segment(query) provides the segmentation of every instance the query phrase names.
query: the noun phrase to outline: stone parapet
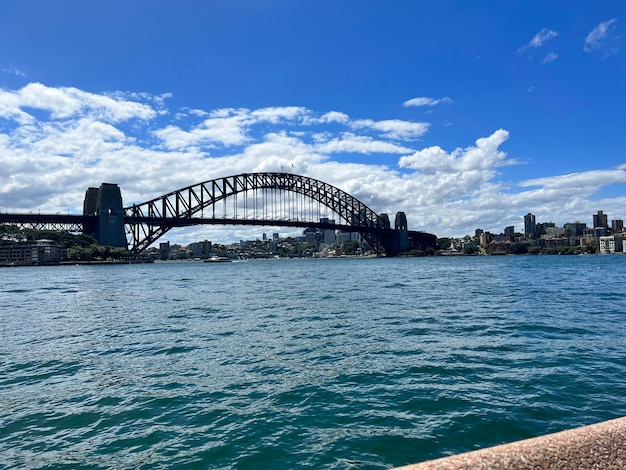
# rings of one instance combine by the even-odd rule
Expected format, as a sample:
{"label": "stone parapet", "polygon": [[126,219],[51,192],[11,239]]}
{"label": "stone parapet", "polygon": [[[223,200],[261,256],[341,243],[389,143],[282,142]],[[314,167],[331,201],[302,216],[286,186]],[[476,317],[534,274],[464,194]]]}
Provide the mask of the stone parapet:
{"label": "stone parapet", "polygon": [[626,469],[626,417],[620,418],[596,424],[543,436],[433,460],[421,463],[400,467],[396,470],[462,470],[539,469],[545,470],[590,469]]}

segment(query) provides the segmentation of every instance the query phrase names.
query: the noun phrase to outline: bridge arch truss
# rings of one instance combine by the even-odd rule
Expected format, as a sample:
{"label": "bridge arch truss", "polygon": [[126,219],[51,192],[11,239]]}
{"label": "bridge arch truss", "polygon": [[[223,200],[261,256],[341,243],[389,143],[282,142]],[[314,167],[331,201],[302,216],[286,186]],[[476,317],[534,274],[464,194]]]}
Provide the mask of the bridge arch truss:
{"label": "bridge arch truss", "polygon": [[320,225],[320,219],[323,215],[340,218],[335,228],[360,233],[375,250],[384,252],[391,231],[388,218],[377,214],[365,204],[341,189],[317,179],[289,173],[265,172],[261,173],[245,173],[211,180],[182,188],[151,200],[124,208],[124,220],[127,237],[132,251],[141,252],[174,227],[208,224],[228,224],[307,227]]}

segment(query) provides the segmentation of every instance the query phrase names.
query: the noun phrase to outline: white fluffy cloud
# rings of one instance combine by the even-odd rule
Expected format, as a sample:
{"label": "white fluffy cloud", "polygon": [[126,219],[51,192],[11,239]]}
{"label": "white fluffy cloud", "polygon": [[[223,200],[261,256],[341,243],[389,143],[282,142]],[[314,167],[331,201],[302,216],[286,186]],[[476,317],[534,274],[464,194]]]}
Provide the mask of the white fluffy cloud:
{"label": "white fluffy cloud", "polygon": [[135,118],[142,119],[151,119],[157,114],[150,106],[138,102],[111,98],[103,94],[93,94],[74,88],[57,88],[49,87],[39,83],[32,83],[16,91],[0,90],[0,117],[17,120],[20,124],[35,122],[35,117],[23,108],[31,108],[36,110],[49,112],[52,119],[64,119],[88,115],[96,119],[103,119],[114,122],[120,122]]}
{"label": "white fluffy cloud", "polygon": [[[235,145],[240,145],[250,141],[247,134],[249,128],[262,123],[277,124],[281,122],[300,121],[309,113],[306,109],[299,107],[275,107],[271,108],[264,108],[252,111],[245,109],[225,109],[215,110],[209,113],[209,117],[189,130],[184,130],[180,127],[171,125],[159,130],[155,131],[155,135],[160,138],[169,149],[183,149],[201,145],[211,147],[216,144],[228,146]],[[194,115],[202,115],[196,109]]]}
{"label": "white fluffy cloud", "polygon": [[[301,107],[276,107],[257,109],[180,110],[167,108],[168,95],[152,96],[142,93],[91,93],[73,88],[55,88],[35,83],[18,90],[0,90],[0,210],[81,213],[85,189],[108,181],[121,185],[125,204],[138,203],[198,182],[244,172],[263,171],[286,171],[318,178],[351,193],[377,211],[392,214],[401,209],[407,213],[410,229],[429,231],[440,236],[471,234],[476,227],[499,232],[505,225],[520,225],[524,213],[535,212],[540,220],[551,219],[561,223],[575,219],[585,220],[600,207],[617,218],[624,205],[624,197],[593,199],[607,184],[626,184],[626,167],[603,169],[525,181],[515,184],[501,180],[501,168],[518,163],[503,150],[510,133],[502,128],[478,139],[466,148],[446,149],[445,145],[425,147],[417,144],[429,129],[429,123],[389,119],[377,121],[361,117],[355,119],[340,111],[319,112]],[[193,241],[198,237],[224,242],[255,236],[254,229],[246,227],[203,227],[184,231],[172,231],[167,237],[182,244]],[[162,123],[166,115],[173,116],[169,122]]]}
{"label": "white fluffy cloud", "polygon": [[476,170],[481,171],[491,170],[505,163],[505,153],[498,150],[499,146],[508,139],[509,135],[507,131],[500,129],[487,138],[481,138],[476,141],[476,146],[463,149],[457,149],[449,154],[437,146],[426,148],[416,152],[410,156],[402,157],[399,162],[400,167],[409,168],[427,173],[462,173]]}

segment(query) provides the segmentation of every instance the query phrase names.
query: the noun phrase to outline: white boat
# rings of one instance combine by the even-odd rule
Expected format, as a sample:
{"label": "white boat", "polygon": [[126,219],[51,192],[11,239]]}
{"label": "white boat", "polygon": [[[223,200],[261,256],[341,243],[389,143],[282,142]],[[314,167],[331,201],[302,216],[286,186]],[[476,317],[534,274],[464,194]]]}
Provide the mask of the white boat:
{"label": "white boat", "polygon": [[206,263],[218,263],[231,262],[232,260],[226,257],[212,257],[205,260],[203,261]]}

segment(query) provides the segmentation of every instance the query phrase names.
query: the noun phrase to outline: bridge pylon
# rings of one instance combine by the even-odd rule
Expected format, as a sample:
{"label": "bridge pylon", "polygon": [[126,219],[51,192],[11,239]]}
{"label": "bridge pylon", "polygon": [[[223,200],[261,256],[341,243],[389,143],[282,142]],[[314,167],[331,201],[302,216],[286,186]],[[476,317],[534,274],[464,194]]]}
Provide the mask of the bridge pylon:
{"label": "bridge pylon", "polygon": [[122,200],[121,191],[117,184],[104,183],[98,188],[91,187],[87,189],[84,200],[83,211],[83,216],[95,216],[95,218],[91,218],[84,228],[84,233],[92,235],[97,239],[100,245],[128,248],[128,245],[125,233],[124,212]]}

